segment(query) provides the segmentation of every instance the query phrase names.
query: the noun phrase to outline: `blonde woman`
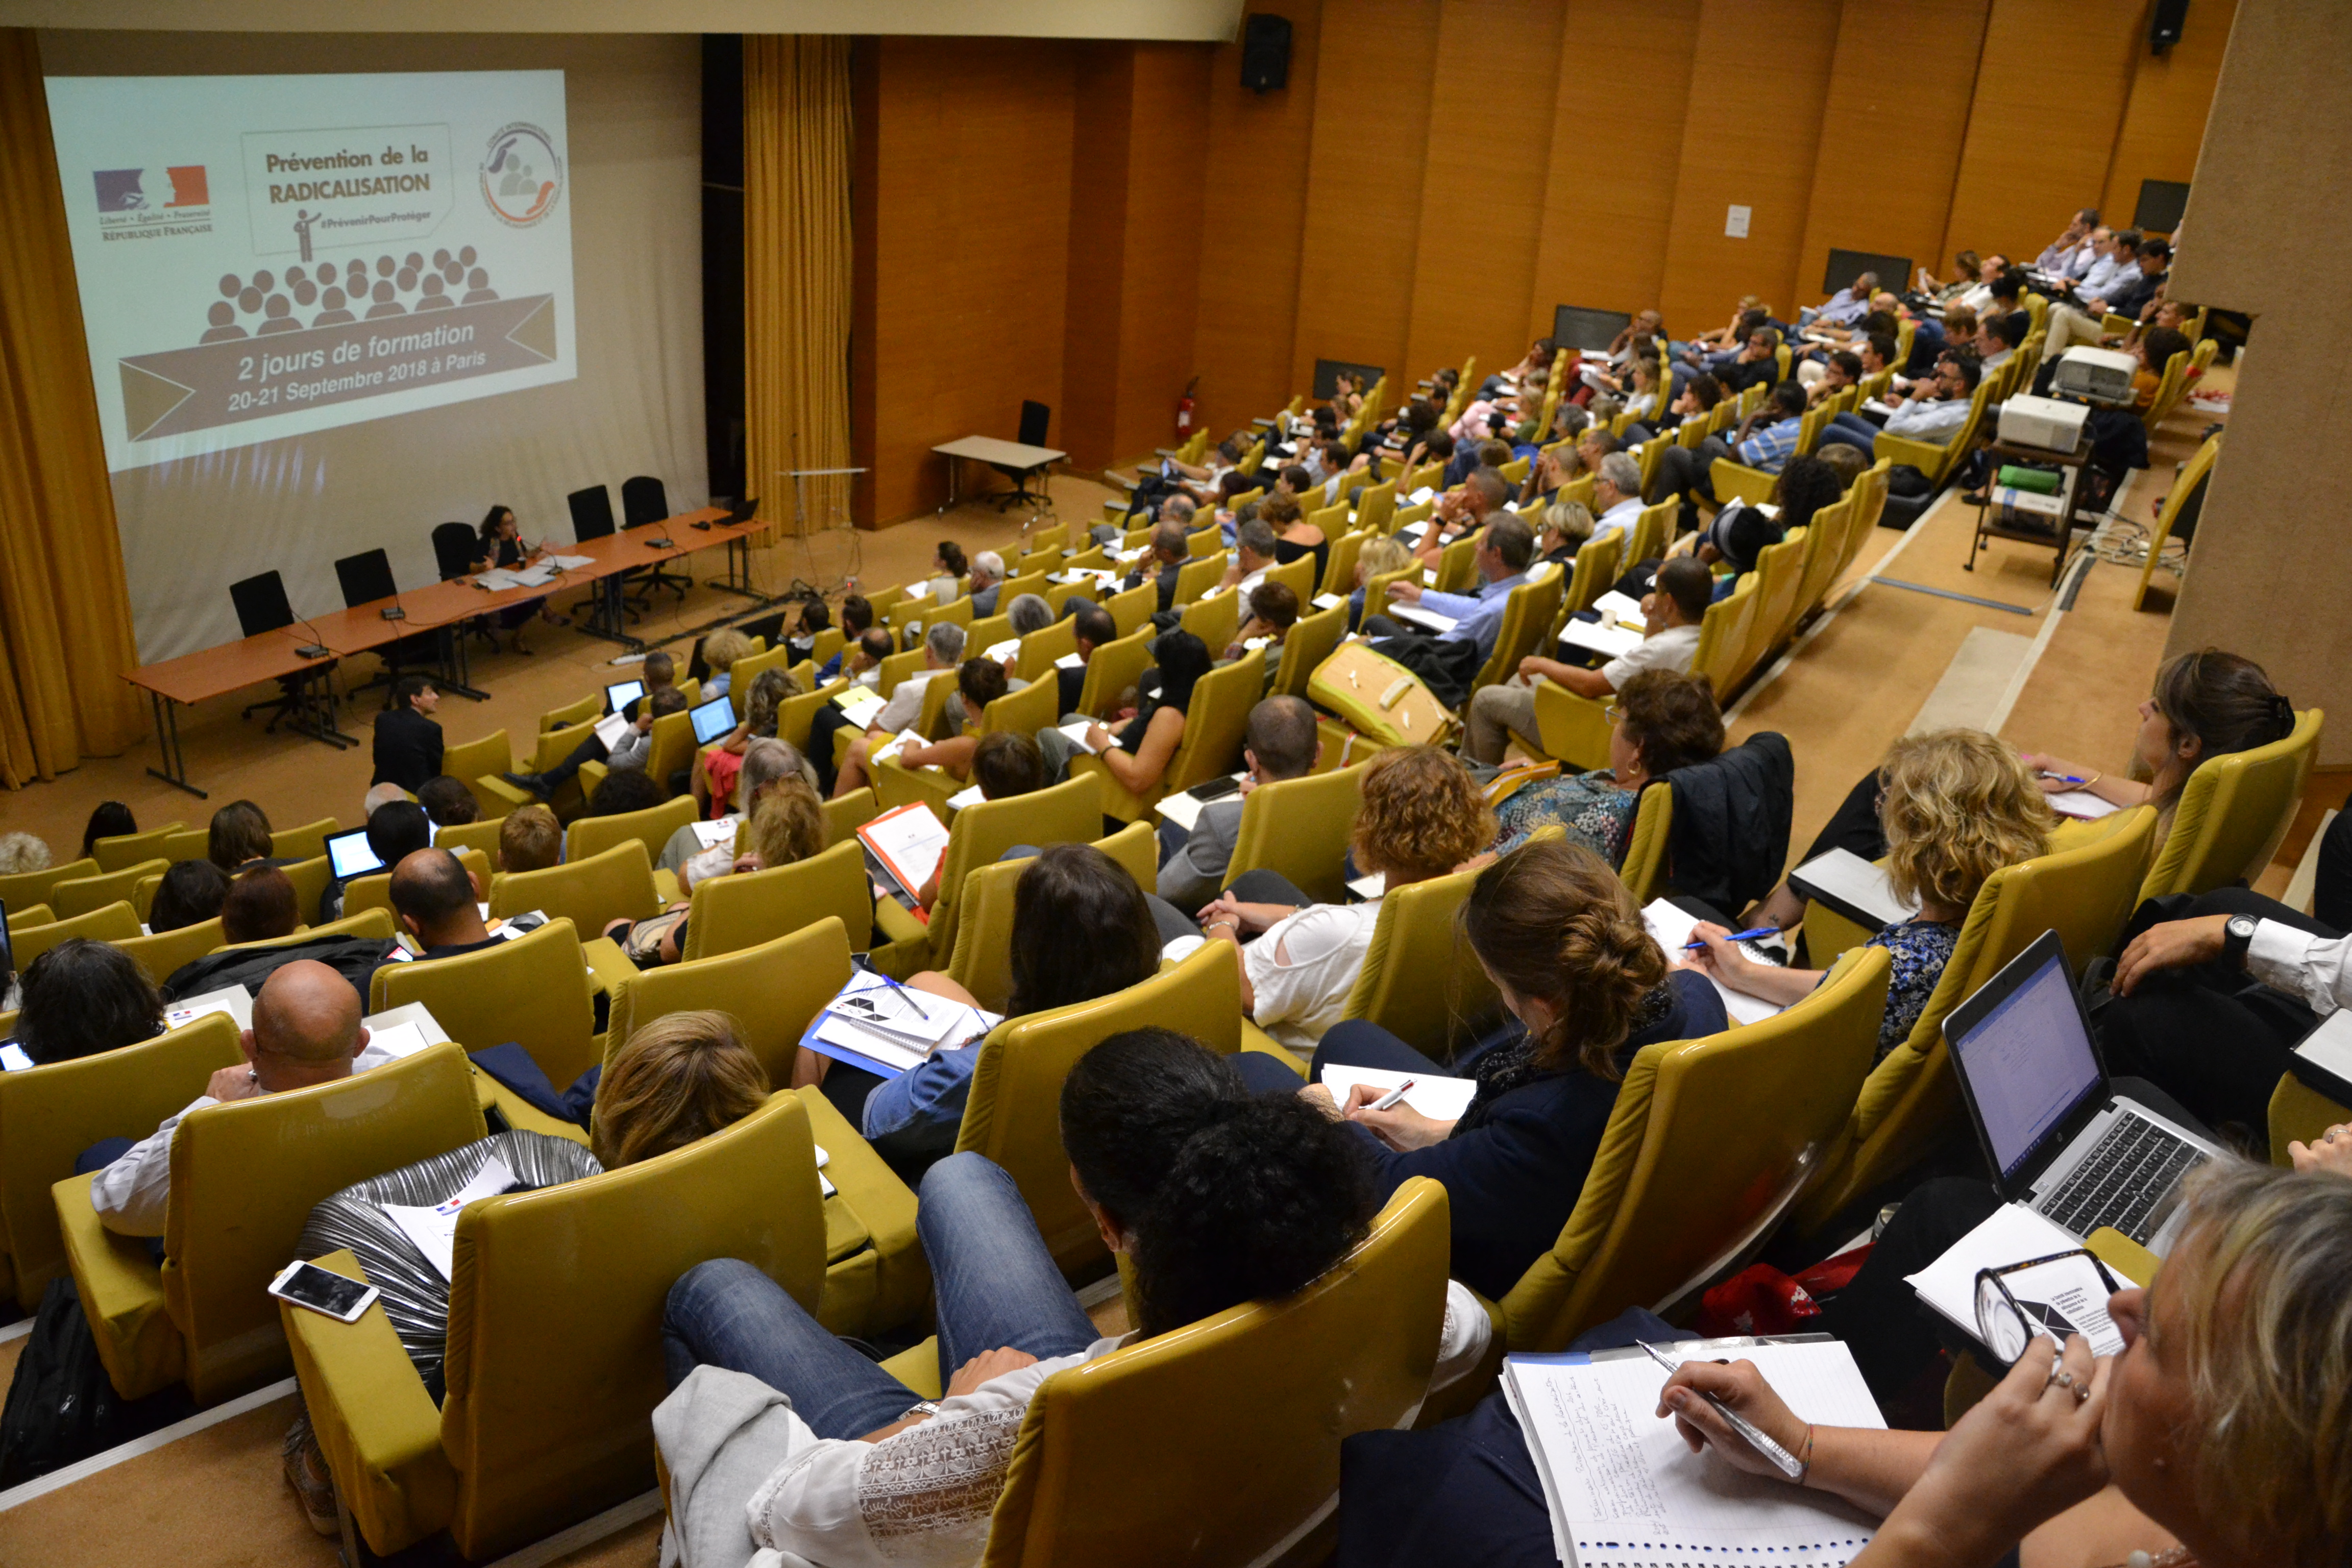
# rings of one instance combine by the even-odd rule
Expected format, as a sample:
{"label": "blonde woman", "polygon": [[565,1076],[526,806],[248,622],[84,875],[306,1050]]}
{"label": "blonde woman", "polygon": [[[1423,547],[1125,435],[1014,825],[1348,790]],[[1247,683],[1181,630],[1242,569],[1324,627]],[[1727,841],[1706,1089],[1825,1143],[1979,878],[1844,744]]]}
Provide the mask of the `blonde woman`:
{"label": "blonde woman", "polygon": [[1402,570],[1412,560],[1411,552],[1402,542],[1390,536],[1369,541],[1360,550],[1356,568],[1356,582],[1349,601],[1349,626],[1351,631],[1358,629],[1364,612],[1368,584],[1381,575]]}
{"label": "blonde woman", "polygon": [[708,671],[701,683],[701,700],[707,702],[717,697],[729,694],[731,682],[731,668],[736,660],[751,657],[755,650],[749,637],[730,626],[710,634],[702,644],[701,656]]}
{"label": "blonde woman", "polygon": [[1581,501],[1554,501],[1544,508],[1537,517],[1535,548],[1539,560],[1559,563],[1572,571],[1575,556],[1591,537],[1595,523],[1591,510]]}
{"label": "blonde woman", "polygon": [[[495,1160],[512,1180],[506,1192],[551,1187],[668,1153],[745,1118],[765,1104],[772,1089],[757,1058],[740,1042],[736,1020],[718,1012],[681,1012],[655,1020],[632,1034],[600,1075],[593,1068],[572,1094],[593,1083],[593,1128],[590,1143],[531,1131],[503,1132],[343,1189],[314,1207],[297,1244],[296,1257],[310,1259],[344,1247],[355,1253],[404,1348],[436,1404],[443,1395],[450,1283],[383,1210],[385,1204],[426,1207],[446,1201],[479,1179]],[[305,1411],[285,1443],[285,1473],[313,1528],[329,1536],[338,1530],[333,1488]]]}
{"label": "blonde woman", "polygon": [[[1887,876],[1896,897],[1920,904],[1916,917],[1886,926],[1868,942],[1890,952],[1894,972],[1877,1051],[1881,1058],[1908,1037],[1940,978],[1977,892],[1996,870],[2047,853],[2055,819],[2026,763],[2004,743],[1979,731],[1954,729],[1904,738],[1891,749],[1878,773],[1885,791],[1878,810],[1885,841]],[[1706,943],[1696,961],[1724,985],[1783,1005],[1796,1002],[1821,982],[1823,971],[1786,968],[1750,960],[1728,942],[1726,928],[1701,921],[1694,934]]]}
{"label": "blonde woman", "polygon": [[[814,856],[825,847],[826,831],[821,805],[811,784],[799,773],[793,772],[773,781],[761,790],[747,822],[750,849],[734,859],[731,871],[744,872],[795,864]],[[638,922],[617,919],[602,933],[613,938],[639,970],[679,963],[686,935],[690,900],[672,903],[662,914]]]}

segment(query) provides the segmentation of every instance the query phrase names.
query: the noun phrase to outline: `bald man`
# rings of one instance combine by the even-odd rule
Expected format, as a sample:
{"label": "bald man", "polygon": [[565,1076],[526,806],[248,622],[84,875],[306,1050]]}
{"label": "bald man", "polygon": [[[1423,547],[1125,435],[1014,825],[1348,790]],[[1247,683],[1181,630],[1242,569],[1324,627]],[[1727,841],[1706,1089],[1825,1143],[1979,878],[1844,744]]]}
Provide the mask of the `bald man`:
{"label": "bald man", "polygon": [[305,960],[284,964],[268,974],[252,1008],[253,1026],[239,1037],[246,1063],[216,1070],[203,1095],[161,1124],[157,1131],[93,1174],[92,1204],[105,1227],[123,1235],[159,1237],[163,1235],[170,1181],[170,1147],[176,1127],[188,1113],[204,1107],[319,1085],[348,1077],[369,1039],[356,992],[342,975],[324,963]]}

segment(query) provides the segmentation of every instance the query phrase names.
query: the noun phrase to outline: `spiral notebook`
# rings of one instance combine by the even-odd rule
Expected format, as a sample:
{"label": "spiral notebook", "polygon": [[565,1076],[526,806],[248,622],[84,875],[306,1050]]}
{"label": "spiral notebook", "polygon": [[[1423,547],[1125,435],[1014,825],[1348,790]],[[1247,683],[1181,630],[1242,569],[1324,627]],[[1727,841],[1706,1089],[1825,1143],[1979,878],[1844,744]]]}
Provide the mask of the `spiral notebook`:
{"label": "spiral notebook", "polygon": [[[1502,1384],[1538,1466],[1560,1563],[1578,1568],[1646,1568],[1662,1563],[1765,1562],[1780,1568],[1839,1568],[1859,1555],[1870,1540],[1876,1521],[1833,1496],[1737,1470],[1710,1454],[1690,1454],[1670,1421],[1654,1415],[1665,1374],[1637,1348],[1623,1352],[1509,1356]],[[1883,1428],[1884,1421],[1845,1345],[1824,1338],[1792,1342],[1697,1342],[1661,1347],[1673,1356],[1752,1360],[1800,1418],[1825,1425]]]}

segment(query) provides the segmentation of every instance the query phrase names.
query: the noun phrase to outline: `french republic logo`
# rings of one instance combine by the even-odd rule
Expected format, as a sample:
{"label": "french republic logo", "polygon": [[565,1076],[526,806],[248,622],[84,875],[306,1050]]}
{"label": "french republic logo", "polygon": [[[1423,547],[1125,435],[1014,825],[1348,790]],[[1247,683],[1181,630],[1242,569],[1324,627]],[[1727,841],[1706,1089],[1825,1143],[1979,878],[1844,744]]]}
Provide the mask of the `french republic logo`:
{"label": "french republic logo", "polygon": [[546,132],[528,122],[513,122],[492,135],[480,171],[480,188],[487,205],[503,223],[519,227],[536,226],[552,211],[562,191],[563,167]]}
{"label": "french republic logo", "polygon": [[205,164],[93,171],[97,207],[103,213],[143,212],[205,207],[209,205],[207,172]]}

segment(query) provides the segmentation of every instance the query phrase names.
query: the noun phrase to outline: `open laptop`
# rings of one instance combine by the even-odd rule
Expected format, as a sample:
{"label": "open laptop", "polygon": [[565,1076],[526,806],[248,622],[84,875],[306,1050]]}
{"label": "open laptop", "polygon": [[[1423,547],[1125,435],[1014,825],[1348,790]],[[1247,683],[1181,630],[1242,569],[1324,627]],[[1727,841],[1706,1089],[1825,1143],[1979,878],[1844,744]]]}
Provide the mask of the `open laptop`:
{"label": "open laptop", "polygon": [[342,881],[383,872],[388,868],[369,842],[366,829],[362,827],[330,835],[324,842],[334,878]]}
{"label": "open laptop", "polygon": [[730,697],[724,694],[699,704],[689,711],[698,747],[721,739],[732,731],[737,722]]}
{"label": "open laptop", "polygon": [[2059,937],[2047,931],[1990,981],[1950,1012],[1941,1028],[1970,1114],[2002,1198],[2022,1204],[2080,1239],[2100,1226],[2111,1226],[2162,1255],[2179,1229],[2177,1191],[2188,1173],[2222,1151],[2142,1103],[2115,1093],[2100,1060]]}

